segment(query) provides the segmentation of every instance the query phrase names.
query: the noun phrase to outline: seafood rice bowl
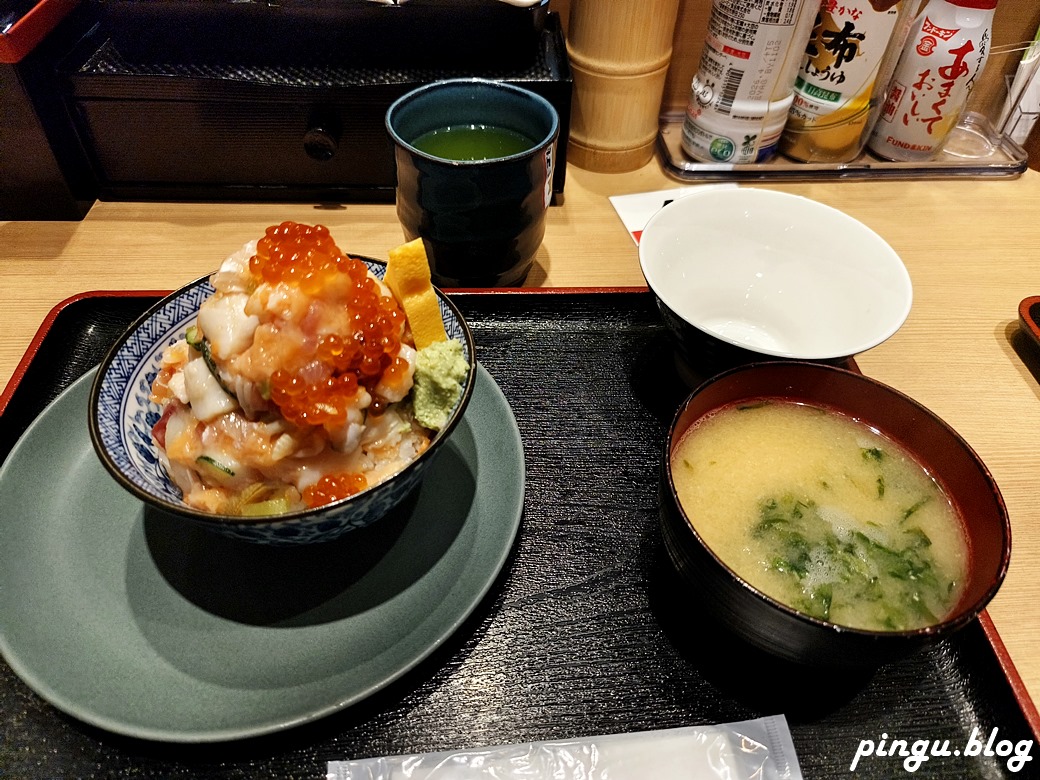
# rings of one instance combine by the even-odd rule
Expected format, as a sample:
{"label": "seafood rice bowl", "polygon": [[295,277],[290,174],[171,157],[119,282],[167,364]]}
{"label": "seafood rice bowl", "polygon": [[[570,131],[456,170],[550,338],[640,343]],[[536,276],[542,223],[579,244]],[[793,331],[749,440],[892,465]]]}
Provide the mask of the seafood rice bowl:
{"label": "seafood rice bowl", "polygon": [[392,249],[387,265],[341,252],[326,227],[284,222],[227,257],[218,270],[163,299],[131,326],[102,362],[91,392],[90,436],[103,463],[117,481],[148,504],[240,537],[273,543],[324,540],[369,523],[388,512],[412,490],[436,446],[448,436],[469,402],[475,367],[472,336],[452,302],[432,287],[421,241]]}

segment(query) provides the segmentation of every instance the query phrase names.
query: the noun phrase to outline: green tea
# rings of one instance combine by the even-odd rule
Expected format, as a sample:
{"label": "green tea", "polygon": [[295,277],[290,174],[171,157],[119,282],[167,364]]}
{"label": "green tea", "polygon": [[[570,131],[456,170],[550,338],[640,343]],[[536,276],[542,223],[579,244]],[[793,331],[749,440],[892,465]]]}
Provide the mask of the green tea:
{"label": "green tea", "polygon": [[520,133],[509,129],[494,126],[474,124],[453,125],[427,132],[415,140],[412,145],[419,150],[436,157],[449,160],[468,161],[493,159],[506,157],[529,150],[534,146],[534,141]]}

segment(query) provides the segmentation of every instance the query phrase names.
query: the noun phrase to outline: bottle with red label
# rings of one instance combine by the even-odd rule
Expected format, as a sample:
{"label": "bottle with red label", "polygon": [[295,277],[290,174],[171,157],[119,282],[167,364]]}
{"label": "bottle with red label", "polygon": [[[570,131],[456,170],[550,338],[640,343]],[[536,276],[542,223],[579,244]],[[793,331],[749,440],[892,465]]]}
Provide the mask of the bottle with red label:
{"label": "bottle with red label", "polygon": [[923,161],[936,156],[963,113],[970,93],[983,71],[992,43],[992,23],[997,0],[930,0],[920,12],[911,29],[889,86],[887,99],[869,140],[869,149],[882,158],[898,161]]}

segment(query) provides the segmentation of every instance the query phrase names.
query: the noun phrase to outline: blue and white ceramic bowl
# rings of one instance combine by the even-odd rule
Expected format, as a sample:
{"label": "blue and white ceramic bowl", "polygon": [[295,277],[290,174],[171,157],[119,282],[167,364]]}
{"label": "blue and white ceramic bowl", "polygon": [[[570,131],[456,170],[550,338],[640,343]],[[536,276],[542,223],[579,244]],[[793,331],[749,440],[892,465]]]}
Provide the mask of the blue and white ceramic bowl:
{"label": "blue and white ceramic bowl", "polygon": [[[187,328],[194,324],[199,307],[214,291],[207,276],[193,282],[162,299],[130,326],[101,362],[90,393],[89,427],[92,443],[103,465],[120,484],[147,505],[185,518],[226,535],[259,543],[283,545],[327,541],[384,517],[417,486],[429,464],[463,415],[472,394],[476,365],[473,337],[459,310],[440,290],[436,290],[447,335],[462,342],[470,370],[463,384],[463,392],[446,425],[436,433],[427,450],[395,476],[362,492],[326,506],[269,517],[249,518],[209,513],[192,508],[182,501],[180,489],[171,481],[160,462],[150,430],[160,417],[160,408],[150,400],[150,389],[166,347],[184,337]],[[367,265],[378,278],[384,277],[386,264],[366,259]]]}

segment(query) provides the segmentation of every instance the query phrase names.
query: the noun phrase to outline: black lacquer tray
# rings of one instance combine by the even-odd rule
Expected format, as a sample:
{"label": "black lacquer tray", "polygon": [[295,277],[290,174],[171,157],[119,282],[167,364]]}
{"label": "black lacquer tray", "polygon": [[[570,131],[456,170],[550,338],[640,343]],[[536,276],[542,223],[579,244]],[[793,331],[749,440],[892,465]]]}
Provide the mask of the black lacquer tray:
{"label": "black lacquer tray", "polygon": [[[587,291],[453,292],[475,335],[479,360],[501,387],[515,413],[524,445],[527,471],[524,517],[511,559],[486,600],[445,645],[401,679],[354,707],[309,725],[261,738],[196,745],[154,743],[113,735],[58,712],[30,690],[5,664],[0,664],[0,778],[323,778],[327,761],[735,721],[779,712],[787,716],[805,778],[890,778],[908,775],[900,757],[863,757],[852,774],[850,766],[862,740],[949,741],[949,757],[932,757],[913,773],[916,777],[998,778],[1040,776],[1038,759],[1013,773],[1004,757],[964,754],[973,733],[992,745],[1030,741],[1030,754],[1037,753],[1037,715],[987,616],[940,644],[867,674],[785,667],[735,642],[722,628],[704,623],[672,590],[674,582],[659,539],[657,485],[666,426],[694,377],[678,369],[651,296],[641,290]],[[48,316],[0,400],[0,458],[5,457],[28,424],[64,387],[95,365],[125,327],[159,297],[157,293],[89,293],[62,303]]]}

